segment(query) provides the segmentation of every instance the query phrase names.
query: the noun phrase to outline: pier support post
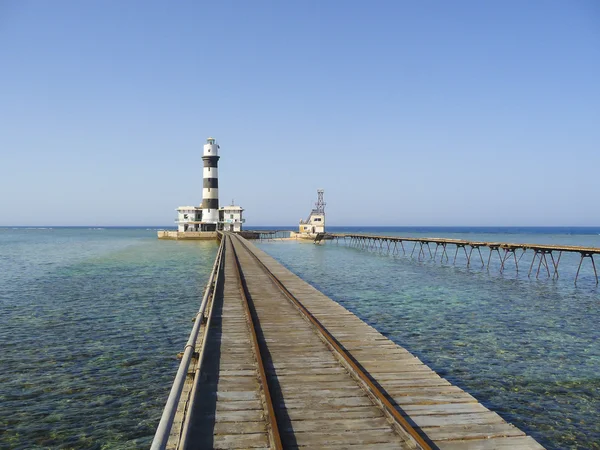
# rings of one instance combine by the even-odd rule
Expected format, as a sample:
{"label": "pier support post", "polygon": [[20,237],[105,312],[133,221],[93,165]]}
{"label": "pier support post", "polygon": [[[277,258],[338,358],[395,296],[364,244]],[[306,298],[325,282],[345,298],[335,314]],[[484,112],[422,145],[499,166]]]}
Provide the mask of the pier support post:
{"label": "pier support post", "polygon": [[500,254],[499,249],[499,245],[488,244],[488,245],[490,249],[490,253],[488,259],[488,264],[487,268],[489,272],[492,253],[495,251],[497,252],[500,260],[502,263],[502,257]]}
{"label": "pier support post", "polygon": [[554,272],[553,277],[555,276],[557,280],[559,278],[558,267],[562,255],[562,251],[559,251],[559,254],[557,259],[555,263],[555,261],[552,252],[551,255],[550,253],[554,268]]}
{"label": "pier support post", "polygon": [[536,249],[532,249],[534,250],[534,254],[533,258],[531,262],[530,268],[528,273],[528,277],[530,277],[533,266],[538,255],[538,250]]}
{"label": "pier support post", "polygon": [[545,250],[540,250],[539,253],[541,254],[537,272],[536,275],[536,280],[539,276],[539,274],[541,267],[542,263],[543,264],[547,271],[548,278],[550,275],[546,254],[551,253],[551,251]]}
{"label": "pier support post", "polygon": [[504,269],[506,260],[509,258],[510,254],[512,254],[514,258],[517,274],[519,270],[518,267],[518,262],[516,256],[516,249],[514,248],[504,248],[505,254],[503,258],[502,259],[501,264],[500,273],[502,273]]}
{"label": "pier support post", "polygon": [[434,252],[433,259],[435,260],[437,253],[439,247],[442,246],[443,251],[442,251],[440,259],[440,262],[444,261],[443,260],[444,255],[445,255],[447,260],[448,260],[448,256],[446,252],[446,247],[447,243],[443,242],[436,242],[436,248]]}
{"label": "pier support post", "polygon": [[447,263],[449,260],[449,258],[447,252],[447,243],[443,242],[445,243],[442,243],[442,247],[443,249],[441,257],[441,261],[443,261],[443,258],[445,255]]}
{"label": "pier support post", "polygon": [[467,260],[467,267],[471,266],[470,265],[471,256],[474,249],[477,249],[478,252],[482,263],[482,267],[485,267],[485,263],[482,256],[480,249],[480,245],[471,244],[470,247],[471,247]]}
{"label": "pier support post", "polygon": [[593,256],[593,253],[585,252],[581,252],[581,257],[575,279],[575,283],[576,285],[581,266],[584,259],[584,258],[588,257],[591,259],[596,281],[596,285],[598,285],[598,276]]}
{"label": "pier support post", "polygon": [[457,255],[459,251],[460,248],[462,248],[467,258],[467,260],[469,260],[469,256],[467,254],[465,246],[467,244],[461,244],[457,243],[456,246],[456,250],[454,259],[453,264],[455,264],[456,263]]}
{"label": "pier support post", "polygon": [[[433,256],[433,254],[432,254],[430,246],[428,241],[425,242],[425,243],[428,249],[430,257],[431,259]],[[424,256],[425,258],[425,255]]]}

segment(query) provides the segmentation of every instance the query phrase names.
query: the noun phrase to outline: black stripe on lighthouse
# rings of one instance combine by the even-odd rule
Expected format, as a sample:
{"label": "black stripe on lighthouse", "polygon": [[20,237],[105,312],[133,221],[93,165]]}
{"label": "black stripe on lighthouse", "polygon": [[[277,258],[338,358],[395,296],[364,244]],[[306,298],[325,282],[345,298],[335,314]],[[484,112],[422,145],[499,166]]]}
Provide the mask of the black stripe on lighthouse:
{"label": "black stripe on lighthouse", "polygon": [[202,159],[203,159],[204,167],[215,167],[215,169],[218,165],[219,156],[203,156]]}
{"label": "black stripe on lighthouse", "polygon": [[206,198],[208,199],[203,199],[201,207],[201,209],[214,209],[218,210],[219,206],[219,203],[218,198]]}
{"label": "black stripe on lighthouse", "polygon": [[218,178],[204,178],[203,181],[203,188],[218,188]]}

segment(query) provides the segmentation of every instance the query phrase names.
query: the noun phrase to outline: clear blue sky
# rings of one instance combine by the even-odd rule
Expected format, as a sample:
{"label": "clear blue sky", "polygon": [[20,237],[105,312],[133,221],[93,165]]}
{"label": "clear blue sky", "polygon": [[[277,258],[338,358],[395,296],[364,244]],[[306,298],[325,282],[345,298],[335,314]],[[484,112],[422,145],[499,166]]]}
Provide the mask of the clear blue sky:
{"label": "clear blue sky", "polygon": [[221,145],[220,204],[233,200],[244,207],[249,225],[292,225],[308,214],[319,188],[324,188],[330,225],[600,225],[600,1],[289,1],[175,1],[0,1],[0,225],[172,225],[177,205],[201,204],[202,146],[207,136],[215,136]]}

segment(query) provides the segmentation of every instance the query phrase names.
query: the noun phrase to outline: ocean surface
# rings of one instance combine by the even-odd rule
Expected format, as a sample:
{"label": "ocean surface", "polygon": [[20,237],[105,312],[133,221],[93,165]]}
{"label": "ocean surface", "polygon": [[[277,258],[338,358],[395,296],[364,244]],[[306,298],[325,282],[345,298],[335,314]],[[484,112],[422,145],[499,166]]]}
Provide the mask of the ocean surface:
{"label": "ocean surface", "polygon": [[0,234],[0,448],[21,449],[54,448],[92,449],[122,449],[149,448],[178,366],[176,355],[185,346],[217,249],[217,242],[182,242],[156,240],[156,230],[136,229],[3,229]]}
{"label": "ocean surface", "polygon": [[[102,449],[148,448],[177,368],[176,354],[184,347],[218,246],[215,242],[157,241],[155,228],[48,228],[44,229],[0,228],[0,448],[22,449],[47,448]],[[503,275],[495,258],[489,270],[476,263],[467,269],[463,253],[453,265],[454,251],[447,260],[411,257],[407,246],[407,255],[360,249],[329,241],[323,246],[297,241],[264,241],[257,244],[296,273],[423,360],[442,375],[528,433],[549,449],[600,449],[600,293],[589,260],[584,262],[577,286],[573,282],[580,256],[562,255],[559,279],[527,277],[531,253],[522,256],[519,273],[508,261]],[[600,247],[600,228],[332,228],[328,231],[415,236],[435,236],[499,242],[530,242]]]}

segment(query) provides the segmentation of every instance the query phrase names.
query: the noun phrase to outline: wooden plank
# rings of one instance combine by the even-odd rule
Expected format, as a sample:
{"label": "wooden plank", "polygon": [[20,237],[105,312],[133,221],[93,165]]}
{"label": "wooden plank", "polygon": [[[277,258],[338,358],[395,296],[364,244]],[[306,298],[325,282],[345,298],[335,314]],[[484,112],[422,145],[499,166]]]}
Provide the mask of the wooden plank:
{"label": "wooden plank", "polygon": [[451,386],[450,382],[442,378],[438,377],[428,377],[422,378],[417,377],[413,378],[405,378],[389,379],[384,382],[382,386],[389,392],[395,387],[402,388],[402,387],[409,388],[419,388],[437,386]]}
{"label": "wooden plank", "polygon": [[381,418],[352,418],[354,419],[345,418],[341,420],[338,418],[330,418],[327,420],[300,420],[295,421],[286,428],[281,431],[285,432],[308,432],[312,433],[333,430],[338,432],[343,431],[372,430],[381,430],[390,431],[390,426],[386,419]]}
{"label": "wooden plank", "polygon": [[447,440],[472,439],[481,438],[489,439],[495,437],[500,437],[523,436],[525,435],[521,430],[507,423],[495,423],[493,424],[480,424],[458,425],[449,425],[441,427],[423,427],[422,429],[430,438],[436,442]]}
{"label": "wooden plank", "polygon": [[268,438],[266,433],[253,433],[249,434],[219,434],[193,442],[199,448],[225,449],[260,448],[268,448],[269,446]]}
{"label": "wooden plank", "polygon": [[244,421],[236,421],[218,422],[215,424],[214,431],[215,434],[238,434],[261,433],[266,433],[266,422],[261,418],[256,421],[242,420]]}
{"label": "wooden plank", "polygon": [[412,396],[416,395],[421,396],[427,396],[434,395],[436,396],[444,394],[456,394],[461,395],[466,393],[464,391],[456,386],[451,385],[435,386],[429,386],[416,388],[412,386],[397,386],[386,384],[385,388],[388,394],[394,397],[403,396]]}
{"label": "wooden plank", "polygon": [[532,438],[528,436],[520,436],[518,437],[508,437],[488,439],[467,440],[459,441],[452,441],[440,442],[437,444],[440,450],[543,450],[543,447]]}
{"label": "wooden plank", "polygon": [[406,396],[393,396],[394,401],[402,407],[405,405],[424,404],[434,404],[457,403],[476,403],[477,401],[474,397],[464,392],[452,394],[443,394],[419,395],[416,391],[414,395]]}
{"label": "wooden plank", "polygon": [[263,421],[264,419],[262,409],[238,409],[229,411],[225,410],[218,410],[211,414],[204,414],[203,417],[204,419],[209,420],[216,422],[232,422],[251,421],[249,422]]}
{"label": "wooden plank", "polygon": [[479,403],[472,402],[474,403],[449,403],[427,404],[406,404],[401,406],[402,411],[409,414],[411,418],[413,417],[431,414],[450,414],[454,415],[487,411],[489,410]]}
{"label": "wooden plank", "polygon": [[329,420],[343,417],[348,419],[353,418],[361,419],[375,417],[383,417],[383,413],[377,408],[373,408],[372,405],[363,407],[359,406],[344,408],[340,408],[333,411],[327,410],[318,410],[290,409],[286,411],[289,416],[292,420]]}
{"label": "wooden plank", "polygon": [[299,446],[305,446],[309,448],[316,449],[322,448],[327,445],[339,445],[350,444],[363,446],[377,444],[389,444],[389,441],[395,438],[393,431],[380,429],[372,430],[353,430],[350,432],[339,432],[332,428],[331,430],[320,432],[294,432],[292,440]]}
{"label": "wooden plank", "polygon": [[234,402],[216,402],[216,409],[217,413],[220,411],[234,411],[253,410],[257,410],[262,411],[263,409],[261,404],[255,401],[238,401]]}
{"label": "wooden plank", "polygon": [[451,425],[485,424],[502,423],[505,421],[497,414],[490,411],[483,411],[483,412],[459,414],[427,415],[412,415],[411,418],[417,425],[423,428],[426,427],[439,427]]}

